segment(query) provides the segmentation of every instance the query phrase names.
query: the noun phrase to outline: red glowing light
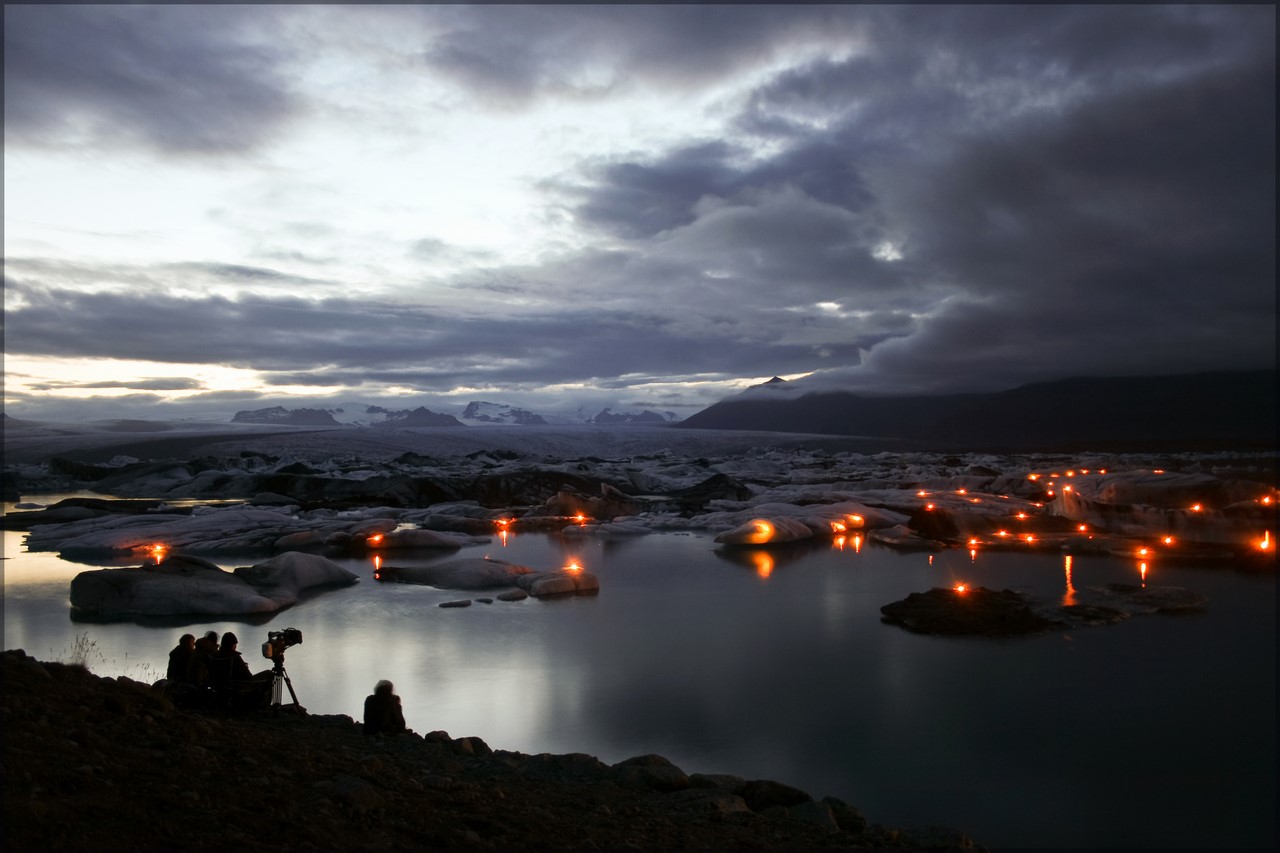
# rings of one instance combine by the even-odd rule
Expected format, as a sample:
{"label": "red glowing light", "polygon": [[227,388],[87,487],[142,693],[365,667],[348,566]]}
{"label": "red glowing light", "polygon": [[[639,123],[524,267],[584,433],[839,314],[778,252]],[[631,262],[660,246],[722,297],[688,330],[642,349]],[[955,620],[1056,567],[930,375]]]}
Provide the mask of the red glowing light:
{"label": "red glowing light", "polygon": [[1021,519],[1019,520],[1024,520],[1028,517],[1026,513],[1024,512],[1021,512],[1017,513],[1016,518]]}
{"label": "red glowing light", "polygon": [[1027,475],[1028,479],[1033,481],[1039,479],[1040,474],[1036,473],[1031,473]]}
{"label": "red glowing light", "polygon": [[928,494],[928,492],[924,490],[920,490],[916,493],[918,497],[926,497]]}
{"label": "red glowing light", "polygon": [[1202,505],[1197,503],[1191,506],[1190,510],[1194,512],[1199,512],[1203,509]]}
{"label": "red glowing light", "polygon": [[1161,540],[1163,544],[1168,545],[1172,545],[1175,541],[1174,537],[1170,536],[1164,536]]}
{"label": "red glowing light", "polygon": [[1082,533],[1087,532],[1088,528],[1087,524],[1081,524],[1077,525],[1077,530]]}
{"label": "red glowing light", "polygon": [[1270,532],[1265,530],[1263,539],[1258,542],[1258,548],[1263,551],[1270,550],[1271,548]]}
{"label": "red glowing light", "polygon": [[150,546],[148,552],[152,557],[154,562],[158,564],[163,561],[168,549],[164,544],[157,543]]}
{"label": "red glowing light", "polygon": [[967,493],[967,490],[963,488],[959,488],[961,489],[957,489],[956,493],[960,495],[963,495]]}
{"label": "red glowing light", "polygon": [[1010,534],[1005,530],[998,530],[996,533],[997,536],[1004,537],[1008,537]]}
{"label": "red glowing light", "polygon": [[378,533],[372,535],[368,537],[367,541],[369,545],[375,546],[379,544],[383,541],[384,537],[383,533]]}
{"label": "red glowing light", "polygon": [[579,573],[583,571],[583,566],[579,564],[576,560],[571,560],[564,568],[565,571],[572,573]]}
{"label": "red glowing light", "polygon": [[925,507],[926,510],[933,510],[936,506],[932,503],[928,503]]}
{"label": "red glowing light", "polygon": [[1035,541],[1035,537],[1031,534],[1026,534],[1023,538],[1029,545]]}
{"label": "red glowing light", "polygon": [[847,527],[843,522],[833,521],[829,523],[833,533],[838,533],[846,531]]}
{"label": "red glowing light", "polygon": [[580,524],[587,522],[587,517],[581,513],[577,513],[572,517],[574,521]]}
{"label": "red glowing light", "polygon": [[962,593],[966,592],[968,588],[967,585],[962,583],[955,586],[954,589],[957,593]]}

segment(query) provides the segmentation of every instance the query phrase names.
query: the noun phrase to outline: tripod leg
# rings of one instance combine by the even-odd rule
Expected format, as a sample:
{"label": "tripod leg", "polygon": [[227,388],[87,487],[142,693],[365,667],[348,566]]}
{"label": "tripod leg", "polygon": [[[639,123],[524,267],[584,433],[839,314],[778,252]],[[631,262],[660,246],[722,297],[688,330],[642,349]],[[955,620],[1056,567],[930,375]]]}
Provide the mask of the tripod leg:
{"label": "tripod leg", "polygon": [[[292,699],[294,705],[301,707],[293,687],[291,680],[286,671],[282,670],[281,675]],[[277,694],[279,690],[279,679],[278,677],[276,690],[277,688]],[[278,700],[276,704],[279,704]]]}

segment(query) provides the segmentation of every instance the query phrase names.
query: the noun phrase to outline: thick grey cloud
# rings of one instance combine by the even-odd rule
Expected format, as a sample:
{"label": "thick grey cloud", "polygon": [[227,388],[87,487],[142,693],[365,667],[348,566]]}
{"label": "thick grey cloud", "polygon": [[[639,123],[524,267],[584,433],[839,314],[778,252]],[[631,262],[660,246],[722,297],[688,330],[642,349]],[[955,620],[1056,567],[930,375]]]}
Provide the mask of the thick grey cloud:
{"label": "thick grey cloud", "polygon": [[147,6],[5,5],[4,77],[6,142],[48,145],[83,144],[119,149],[141,143],[171,154],[241,153],[262,144],[299,108],[280,66],[284,50],[280,44],[266,44],[254,35],[271,9],[229,6]]}
{"label": "thick grey cloud", "polygon": [[426,390],[447,390],[458,385],[539,383],[545,385],[637,374],[669,378],[703,374],[738,375],[742,370],[770,366],[799,367],[810,362],[812,348],[803,344],[770,344],[742,336],[730,326],[709,353],[710,333],[689,336],[667,316],[564,308],[520,317],[466,316],[433,308],[349,298],[182,297],[114,291],[88,292],[43,287],[11,280],[5,284],[16,304],[8,312],[7,350],[13,354],[70,357],[97,357],[194,364],[211,363],[271,372],[277,384],[392,384]]}
{"label": "thick grey cloud", "polygon": [[[255,369],[276,386],[536,389],[571,382],[619,392],[638,384],[815,373],[810,384],[899,391],[992,389],[1069,375],[1112,375],[1267,366],[1275,357],[1275,11],[1266,6],[476,6],[385,7],[375,13],[404,35],[387,58],[400,72],[453,82],[459,109],[480,102],[512,120],[543,105],[588,105],[638,90],[717,95],[718,131],[624,153],[594,155],[530,179],[547,219],[567,223],[534,262],[502,265],[496,253],[448,242],[409,218],[391,245],[399,263],[453,271],[388,279],[377,297],[356,297],[340,265],[349,223],[295,212],[280,246],[259,234],[257,255],[136,263],[6,258],[6,347],[12,353],[218,363]],[[309,32],[327,50],[317,10],[254,10],[247,7],[6,7],[6,118],[15,142],[54,145],[72,139],[190,153],[260,149],[290,117],[315,106],[290,89],[286,68],[306,52],[284,33]],[[343,7],[324,14],[371,36],[361,9]]]}
{"label": "thick grey cloud", "polygon": [[117,388],[124,388],[142,391],[183,391],[203,388],[204,384],[200,381],[185,377],[157,377],[146,379],[94,381],[95,382],[76,382],[72,381],[35,383],[29,386],[37,390],[83,390]]}
{"label": "thick grey cloud", "polygon": [[720,80],[769,58],[795,43],[829,40],[835,43],[857,37],[858,18],[825,7],[808,7],[802,12],[779,5],[608,5],[514,6],[470,5],[423,9],[437,35],[421,54],[425,66],[438,73],[443,73],[494,105],[516,107],[540,97],[601,97],[636,85],[693,86]]}
{"label": "thick grey cloud", "polygon": [[[1198,7],[877,9],[865,11],[871,50],[840,61],[819,61],[781,73],[749,94],[737,119],[738,141],[694,142],[644,158],[588,163],[578,184],[562,179],[555,185],[581,223],[684,263],[727,269],[732,277],[718,288],[749,300],[772,284],[779,303],[838,302],[842,310],[866,308],[912,315],[869,344],[864,324],[849,327],[869,352],[862,362],[822,371],[814,380],[885,390],[997,387],[1072,373],[1143,373],[1264,366],[1275,359],[1275,62],[1273,10]],[[770,156],[746,158],[753,136],[778,146]],[[871,261],[885,243],[903,257],[892,264]],[[776,204],[787,193],[796,204]]]}

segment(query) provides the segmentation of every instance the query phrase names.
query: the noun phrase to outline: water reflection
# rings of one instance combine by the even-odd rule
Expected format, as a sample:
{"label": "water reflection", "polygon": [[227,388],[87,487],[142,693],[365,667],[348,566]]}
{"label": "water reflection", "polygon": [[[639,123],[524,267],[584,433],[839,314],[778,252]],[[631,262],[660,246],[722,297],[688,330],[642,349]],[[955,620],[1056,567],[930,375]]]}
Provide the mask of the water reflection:
{"label": "water reflection", "polygon": [[1064,557],[1065,592],[1062,599],[1062,605],[1067,606],[1077,604],[1076,593],[1072,577],[1073,556],[1067,553]]}
{"label": "water reflection", "polygon": [[[1133,580],[1134,557],[985,552],[980,564],[960,550],[925,559],[868,544],[858,557],[825,541],[772,549],[716,549],[709,536],[658,535],[605,541],[527,533],[444,556],[397,555],[405,565],[493,554],[538,569],[556,568],[575,558],[601,579],[601,596],[437,607],[469,594],[417,585],[373,583],[370,574],[383,568],[377,555],[338,561],[363,577],[356,585],[314,595],[277,615],[256,620],[196,617],[169,624],[110,623],[88,627],[105,659],[93,665],[100,675],[126,674],[141,659],[160,669],[179,632],[234,631],[255,648],[269,630],[297,627],[307,640],[289,653],[288,668],[301,701],[313,713],[354,715],[380,677],[397,684],[411,728],[481,736],[494,747],[533,752],[588,752],[610,762],[649,752],[665,755],[685,770],[770,778],[854,803],[876,822],[905,826],[926,822],[957,826],[991,847],[1105,847],[1121,838],[1135,846],[1266,846],[1275,830],[1275,577],[1162,565],[1160,581],[1206,593],[1213,604],[1201,619],[1179,620],[1154,616],[1098,628],[1004,642],[923,637],[880,623],[879,606],[946,582],[1017,589],[1052,599],[1088,584]],[[57,657],[84,627],[68,620],[67,583],[83,566],[7,550],[4,646]],[[1152,813],[1202,814],[1212,802],[1212,819],[1198,823],[1153,821]],[[1114,708],[1160,706],[1159,716],[1114,714]],[[761,583],[759,554],[769,557],[768,583]],[[1099,801],[1125,802],[1125,809],[1096,809]],[[1205,736],[1186,739],[1188,719]],[[964,768],[967,784],[955,785],[956,767]]]}

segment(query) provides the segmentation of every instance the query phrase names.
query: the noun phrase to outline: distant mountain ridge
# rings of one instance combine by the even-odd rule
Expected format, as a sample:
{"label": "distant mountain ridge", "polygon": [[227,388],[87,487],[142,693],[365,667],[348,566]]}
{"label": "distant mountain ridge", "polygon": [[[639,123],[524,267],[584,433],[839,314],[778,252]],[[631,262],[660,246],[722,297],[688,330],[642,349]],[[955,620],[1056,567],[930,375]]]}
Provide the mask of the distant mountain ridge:
{"label": "distant mountain ridge", "polygon": [[674,413],[668,412],[660,414],[649,410],[644,410],[639,413],[626,412],[622,413],[615,413],[609,408],[605,408],[593,417],[588,419],[586,423],[603,424],[662,424],[674,422],[679,419]]}
{"label": "distant mountain ridge", "polygon": [[1023,450],[1057,448],[1175,447],[1276,447],[1276,370],[1258,370],[1151,377],[1077,378],[1030,384],[1002,392],[900,397],[825,390],[796,396],[776,394],[790,385],[773,380],[710,406],[679,423],[682,428],[775,431],[883,438],[920,448],[963,450]]}
{"label": "distant mountain ridge", "polygon": [[632,424],[665,424],[679,421],[678,416],[671,412],[639,411],[614,412],[611,408],[605,408],[592,417],[580,409],[575,413],[540,414],[509,404],[477,400],[469,402],[458,417],[448,414],[435,412],[424,407],[396,410],[375,404],[356,402],[343,402],[333,408],[323,409],[307,408],[289,409],[282,405],[236,412],[231,421],[237,423],[315,426],[401,427],[513,425],[532,426],[567,424],[623,425]]}
{"label": "distant mountain ridge", "polygon": [[471,401],[465,408],[460,419],[465,422],[526,425],[544,425],[548,423],[542,416],[521,408],[499,403],[494,403],[483,401]]}
{"label": "distant mountain ridge", "polygon": [[231,419],[233,423],[250,423],[292,425],[335,426],[340,425],[327,410],[304,408],[290,410],[282,406],[276,406],[255,410],[239,410]]}

